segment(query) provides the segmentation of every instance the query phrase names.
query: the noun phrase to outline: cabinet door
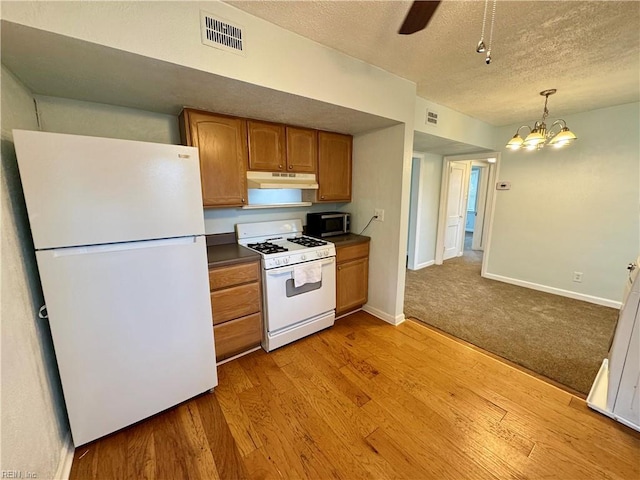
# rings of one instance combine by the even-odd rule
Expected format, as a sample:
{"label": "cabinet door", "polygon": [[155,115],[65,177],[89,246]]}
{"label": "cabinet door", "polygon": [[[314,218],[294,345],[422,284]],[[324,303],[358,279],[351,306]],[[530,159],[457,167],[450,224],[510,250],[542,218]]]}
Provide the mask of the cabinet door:
{"label": "cabinet door", "polygon": [[284,125],[249,120],[247,121],[249,153],[249,170],[254,170],[274,172],[285,170],[285,129]]}
{"label": "cabinet door", "polygon": [[318,135],[318,178],[319,188],[316,199],[320,202],[351,201],[352,149],[352,136],[326,132],[319,132]]}
{"label": "cabinet door", "polygon": [[216,115],[204,112],[185,110],[186,120],[184,139],[188,145],[197,146],[199,151],[203,201],[205,207],[231,206],[241,206],[245,204],[247,191],[246,178],[247,151],[246,146],[246,125],[244,119]]}
{"label": "cabinet door", "polygon": [[262,318],[260,313],[255,314],[236,319],[214,327],[214,336],[216,352],[216,360],[220,361],[233,356],[244,352],[260,345],[262,336]]}
{"label": "cabinet door", "polygon": [[232,319],[258,312],[260,311],[260,286],[258,282],[248,284],[211,292],[211,305],[212,315],[214,326]]}
{"label": "cabinet door", "polygon": [[337,275],[336,284],[337,288],[336,307],[336,314],[340,314],[352,309],[357,308],[366,303],[368,299],[368,258],[362,258],[342,263],[337,266]]}
{"label": "cabinet door", "polygon": [[306,173],[315,173],[318,154],[317,135],[317,131],[313,130],[291,127],[286,127],[287,170],[291,172]]}

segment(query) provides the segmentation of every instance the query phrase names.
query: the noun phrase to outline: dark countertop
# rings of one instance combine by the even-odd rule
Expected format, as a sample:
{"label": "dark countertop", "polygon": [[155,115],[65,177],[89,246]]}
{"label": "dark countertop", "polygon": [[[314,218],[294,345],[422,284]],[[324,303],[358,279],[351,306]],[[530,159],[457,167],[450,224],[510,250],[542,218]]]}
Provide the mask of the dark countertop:
{"label": "dark countertop", "polygon": [[[236,243],[233,234],[222,234],[220,235],[207,235],[207,250],[208,264],[209,268],[219,267],[256,261],[260,261],[261,255]],[[326,240],[335,244],[336,248],[370,241],[370,237],[354,234],[347,234],[326,238]]]}
{"label": "dark countertop", "polygon": [[350,234],[328,237],[324,239],[335,244],[336,248],[353,244],[364,243],[370,241],[370,237],[351,233]]}
{"label": "dark countertop", "polygon": [[225,266],[261,260],[260,254],[241,246],[236,243],[228,243],[230,244],[212,245],[207,247],[208,268]]}

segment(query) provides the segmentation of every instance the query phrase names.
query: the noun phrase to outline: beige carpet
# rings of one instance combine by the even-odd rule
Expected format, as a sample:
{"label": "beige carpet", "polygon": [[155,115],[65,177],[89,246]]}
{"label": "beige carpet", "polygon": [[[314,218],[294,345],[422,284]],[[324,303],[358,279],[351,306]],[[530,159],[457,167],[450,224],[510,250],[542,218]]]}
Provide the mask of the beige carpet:
{"label": "beige carpet", "polygon": [[481,256],[469,250],[464,256],[445,261],[443,265],[435,265],[416,271],[407,271],[405,295],[405,315],[417,319],[583,393],[587,394],[603,359],[606,357],[617,319],[618,310],[486,279],[480,276]]}

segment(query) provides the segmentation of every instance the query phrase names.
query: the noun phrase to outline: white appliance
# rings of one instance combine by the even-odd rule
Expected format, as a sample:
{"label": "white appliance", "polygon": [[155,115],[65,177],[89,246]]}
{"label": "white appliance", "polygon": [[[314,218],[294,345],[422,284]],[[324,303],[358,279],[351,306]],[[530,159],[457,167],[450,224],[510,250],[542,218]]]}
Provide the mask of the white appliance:
{"label": "white appliance", "polygon": [[267,352],[328,327],[334,324],[336,300],[335,267],[335,247],[331,242],[303,236],[301,219],[241,224],[236,225],[238,243],[260,253],[262,257],[265,328],[262,345]]}
{"label": "white appliance", "polygon": [[78,446],[137,422],[210,389],[217,385],[198,156],[196,148],[81,136],[13,130],[14,141],[50,326],[74,443]]}
{"label": "white appliance", "polygon": [[629,265],[630,274],[628,283],[625,288],[623,303],[619,316],[613,340],[609,352],[608,358],[604,359],[587,399],[587,403],[591,408],[604,414],[640,432],[640,278],[638,265],[640,261],[640,256],[636,262]]}

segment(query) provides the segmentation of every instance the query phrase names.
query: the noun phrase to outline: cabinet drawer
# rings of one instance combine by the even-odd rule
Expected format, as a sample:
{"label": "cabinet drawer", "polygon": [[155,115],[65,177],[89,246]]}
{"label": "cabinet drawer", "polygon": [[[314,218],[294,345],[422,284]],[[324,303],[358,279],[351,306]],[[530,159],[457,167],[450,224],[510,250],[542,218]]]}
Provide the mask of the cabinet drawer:
{"label": "cabinet drawer", "polygon": [[214,327],[214,337],[216,352],[216,360],[220,361],[238,354],[260,345],[262,333],[262,320],[260,312],[252,315],[236,319]]}
{"label": "cabinet drawer", "polygon": [[248,263],[219,268],[209,269],[209,281],[211,290],[216,290],[246,283],[258,281],[259,275],[259,265],[256,261],[252,263]]}
{"label": "cabinet drawer", "polygon": [[260,305],[260,286],[258,282],[238,286],[222,290],[211,292],[211,302],[212,308],[213,324],[217,325],[230,320],[258,312],[261,310]]}
{"label": "cabinet drawer", "polygon": [[369,254],[369,242],[365,242],[356,244],[342,247],[338,247],[336,250],[336,262],[339,263],[359,258],[367,257]]}

